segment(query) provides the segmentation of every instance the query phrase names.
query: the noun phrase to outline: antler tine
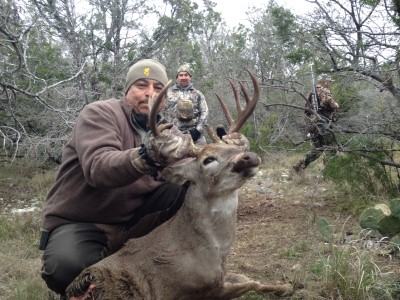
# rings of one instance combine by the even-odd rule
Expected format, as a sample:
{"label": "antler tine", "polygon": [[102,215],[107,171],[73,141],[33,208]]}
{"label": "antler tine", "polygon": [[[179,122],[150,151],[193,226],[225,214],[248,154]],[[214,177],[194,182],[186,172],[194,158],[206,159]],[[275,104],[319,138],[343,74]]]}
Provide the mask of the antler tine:
{"label": "antler tine", "polygon": [[[225,103],[222,99],[217,93],[216,96],[222,108],[226,118],[229,126],[231,126],[234,122],[234,120],[227,107]],[[229,82],[232,88],[234,95],[237,111],[240,114],[243,110],[240,104],[239,95],[236,87],[232,80],[229,79]],[[244,88],[241,82],[239,82],[243,92],[243,88]],[[248,102],[247,98],[246,101],[247,102]],[[246,95],[247,97],[247,92]]]}
{"label": "antler tine", "polygon": [[225,103],[220,97],[217,93],[216,96],[222,108],[226,118],[229,126],[234,123],[234,120],[231,115]]}
{"label": "antler tine", "polygon": [[254,110],[256,106],[259,99],[260,92],[259,87],[257,80],[255,76],[251,71],[247,69],[247,71],[249,74],[251,78],[253,84],[254,90],[253,98],[250,100],[246,89],[242,83],[240,83],[242,91],[244,95],[246,102],[246,106],[244,110],[238,111],[238,117],[230,127],[228,131],[229,133],[238,132],[245,122],[250,116]]}
{"label": "antler tine", "polygon": [[243,94],[244,98],[246,102],[246,104],[250,101],[247,91],[246,87],[244,85],[240,80],[239,83],[239,84],[241,88],[241,90]]}
{"label": "antler tine", "polygon": [[158,136],[159,132],[157,128],[157,114],[158,108],[162,102],[163,98],[166,93],[168,89],[172,84],[172,80],[170,80],[163,88],[158,95],[155,101],[151,105],[150,101],[151,101],[149,98],[149,126],[153,136]]}
{"label": "antler tine", "polygon": [[236,107],[238,113],[240,114],[242,111],[243,110],[240,103],[240,98],[236,87],[232,80],[229,80],[229,82],[232,88],[234,95]]}
{"label": "antler tine", "polygon": [[207,124],[204,125],[204,126],[207,131],[207,132],[209,136],[215,144],[216,143],[222,143],[222,140],[221,139],[213,129]]}

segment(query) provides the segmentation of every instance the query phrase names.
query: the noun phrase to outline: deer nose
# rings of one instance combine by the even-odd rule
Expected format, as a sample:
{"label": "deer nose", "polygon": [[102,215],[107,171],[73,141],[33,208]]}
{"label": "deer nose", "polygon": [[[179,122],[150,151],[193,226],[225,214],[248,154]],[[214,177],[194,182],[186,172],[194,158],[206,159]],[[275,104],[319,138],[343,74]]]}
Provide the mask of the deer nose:
{"label": "deer nose", "polygon": [[234,173],[235,172],[240,172],[246,169],[251,168],[257,167],[260,165],[261,161],[260,157],[256,154],[252,152],[246,152],[244,153],[243,153],[237,158],[236,163],[233,168]]}

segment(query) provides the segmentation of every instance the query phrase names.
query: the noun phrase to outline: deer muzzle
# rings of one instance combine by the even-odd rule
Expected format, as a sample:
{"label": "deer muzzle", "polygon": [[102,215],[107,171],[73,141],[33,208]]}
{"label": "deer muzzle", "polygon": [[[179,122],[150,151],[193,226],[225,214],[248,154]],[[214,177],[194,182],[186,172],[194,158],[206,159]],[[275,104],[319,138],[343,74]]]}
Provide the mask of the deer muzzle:
{"label": "deer muzzle", "polygon": [[250,177],[255,175],[261,162],[261,161],[260,157],[256,154],[252,152],[244,152],[237,157],[235,165],[233,167],[233,172],[238,172],[238,173],[242,172],[245,177]]}

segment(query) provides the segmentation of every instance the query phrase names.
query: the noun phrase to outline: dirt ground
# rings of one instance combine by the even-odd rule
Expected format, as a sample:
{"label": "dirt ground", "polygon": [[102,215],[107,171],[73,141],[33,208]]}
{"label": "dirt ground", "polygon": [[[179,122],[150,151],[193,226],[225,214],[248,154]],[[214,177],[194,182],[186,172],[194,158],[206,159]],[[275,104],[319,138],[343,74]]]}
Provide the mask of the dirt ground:
{"label": "dirt ground", "polygon": [[[260,172],[258,176],[247,183],[240,191],[236,243],[228,262],[228,268],[264,282],[287,281],[298,284],[305,284],[298,281],[298,271],[310,263],[307,252],[301,253],[302,242],[305,247],[311,247],[315,243],[320,242],[313,224],[317,215],[327,208],[323,205],[310,205],[309,201],[299,194],[297,198],[288,197],[280,185],[290,185],[290,178],[279,182],[271,181],[265,170]],[[296,251],[299,246],[300,252]],[[270,299],[267,295],[265,299]]]}
{"label": "dirt ground", "polygon": [[[307,170],[301,175],[293,174],[289,168],[271,169],[264,167],[257,176],[247,183],[240,191],[236,242],[231,255],[228,259],[228,269],[261,281],[269,283],[277,281],[292,282],[297,291],[289,299],[334,299],[324,294],[321,275],[312,271],[321,259],[329,256],[329,244],[318,231],[317,224],[320,218],[326,219],[335,233],[334,243],[346,245],[348,241],[358,239],[362,231],[357,222],[358,218],[342,211],[335,207],[335,187],[330,183],[324,180],[318,171]],[[391,264],[392,271],[400,275],[399,262],[398,257],[394,259],[384,254],[381,258],[383,265]],[[264,296],[247,294],[240,299],[277,299],[272,295]]]}

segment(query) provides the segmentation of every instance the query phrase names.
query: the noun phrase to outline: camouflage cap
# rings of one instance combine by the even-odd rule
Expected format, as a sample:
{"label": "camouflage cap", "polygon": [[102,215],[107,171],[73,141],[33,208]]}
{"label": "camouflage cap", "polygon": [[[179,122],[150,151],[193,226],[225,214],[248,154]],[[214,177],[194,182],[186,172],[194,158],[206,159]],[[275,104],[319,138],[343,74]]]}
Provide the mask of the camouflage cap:
{"label": "camouflage cap", "polygon": [[186,72],[190,75],[188,76],[192,76],[192,74],[193,72],[191,68],[188,64],[184,64],[180,66],[177,71],[177,75],[181,72]]}
{"label": "camouflage cap", "polygon": [[165,66],[158,61],[154,59],[143,59],[131,66],[127,74],[124,91],[126,94],[133,83],[140,79],[150,79],[157,80],[165,86],[168,82],[168,77],[166,71]]}

